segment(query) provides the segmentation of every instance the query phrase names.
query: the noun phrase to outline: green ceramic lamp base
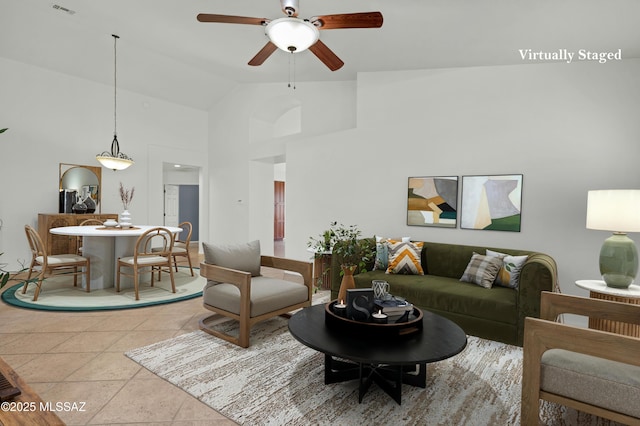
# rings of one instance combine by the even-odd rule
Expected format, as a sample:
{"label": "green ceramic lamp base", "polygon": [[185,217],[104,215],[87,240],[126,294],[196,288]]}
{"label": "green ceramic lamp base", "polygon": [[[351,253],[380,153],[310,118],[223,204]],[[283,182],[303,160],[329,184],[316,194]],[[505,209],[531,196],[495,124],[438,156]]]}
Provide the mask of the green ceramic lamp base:
{"label": "green ceramic lamp base", "polygon": [[634,242],[624,233],[618,233],[616,232],[604,242],[600,252],[599,262],[600,272],[607,286],[615,288],[628,288],[633,282],[638,272],[638,252]]}

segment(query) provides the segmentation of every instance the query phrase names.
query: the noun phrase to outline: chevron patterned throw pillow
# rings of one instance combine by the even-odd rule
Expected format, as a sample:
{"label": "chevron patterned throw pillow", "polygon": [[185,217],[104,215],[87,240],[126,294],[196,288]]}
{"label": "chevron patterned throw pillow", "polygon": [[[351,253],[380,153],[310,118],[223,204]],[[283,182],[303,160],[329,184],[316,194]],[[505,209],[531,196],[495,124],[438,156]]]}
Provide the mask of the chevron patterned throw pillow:
{"label": "chevron patterned throw pillow", "polygon": [[423,246],[423,242],[417,242],[388,240],[388,249],[389,261],[386,273],[391,274],[425,275],[421,264],[421,253]]}

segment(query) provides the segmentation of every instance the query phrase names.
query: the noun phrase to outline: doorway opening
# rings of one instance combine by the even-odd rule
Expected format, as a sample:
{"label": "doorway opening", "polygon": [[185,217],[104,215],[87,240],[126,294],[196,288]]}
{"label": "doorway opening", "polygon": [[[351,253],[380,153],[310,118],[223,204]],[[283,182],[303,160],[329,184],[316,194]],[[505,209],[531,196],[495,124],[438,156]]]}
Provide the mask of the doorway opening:
{"label": "doorway opening", "polygon": [[163,222],[165,226],[177,226],[183,222],[190,222],[192,225],[191,245],[197,254],[200,237],[200,188],[199,183],[200,167],[180,165],[178,168],[173,164],[169,164],[165,163],[163,172],[164,194],[164,199]]}
{"label": "doorway opening", "polygon": [[285,253],[286,229],[286,202],[286,163],[278,163],[274,165],[274,255],[280,257],[284,257]]}

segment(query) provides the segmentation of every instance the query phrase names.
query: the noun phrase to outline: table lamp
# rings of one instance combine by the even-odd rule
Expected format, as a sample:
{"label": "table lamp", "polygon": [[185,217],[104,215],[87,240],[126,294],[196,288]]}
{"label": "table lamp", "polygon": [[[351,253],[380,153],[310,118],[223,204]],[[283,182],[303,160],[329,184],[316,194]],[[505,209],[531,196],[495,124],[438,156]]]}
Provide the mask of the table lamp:
{"label": "table lamp", "polygon": [[613,235],[604,241],[600,252],[599,263],[600,272],[607,286],[617,288],[628,288],[635,278],[638,271],[638,253],[635,243],[625,233],[630,232],[640,232],[640,190],[593,190],[588,192],[586,225],[588,229],[613,231]]}

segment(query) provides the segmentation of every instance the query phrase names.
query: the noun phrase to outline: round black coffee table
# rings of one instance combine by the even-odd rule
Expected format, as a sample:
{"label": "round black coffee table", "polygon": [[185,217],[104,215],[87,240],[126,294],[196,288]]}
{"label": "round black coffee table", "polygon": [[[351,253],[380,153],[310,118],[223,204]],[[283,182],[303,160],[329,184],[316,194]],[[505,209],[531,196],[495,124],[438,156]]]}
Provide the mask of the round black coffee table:
{"label": "round black coffee table", "polygon": [[373,381],[377,384],[399,404],[401,404],[401,387],[402,383],[426,388],[426,364],[443,360],[458,354],[466,347],[467,341],[466,334],[458,325],[447,319],[427,311],[423,311],[423,331],[406,338],[377,340],[367,337],[344,333],[325,325],[325,305],[321,304],[305,308],[294,314],[289,321],[289,329],[294,338],[309,347],[325,354],[325,384],[357,379],[359,380],[359,403]]}

